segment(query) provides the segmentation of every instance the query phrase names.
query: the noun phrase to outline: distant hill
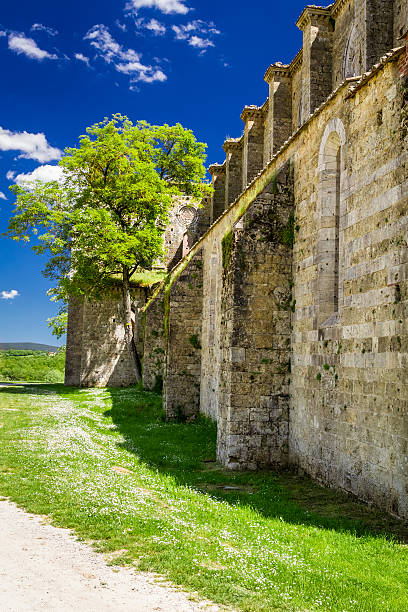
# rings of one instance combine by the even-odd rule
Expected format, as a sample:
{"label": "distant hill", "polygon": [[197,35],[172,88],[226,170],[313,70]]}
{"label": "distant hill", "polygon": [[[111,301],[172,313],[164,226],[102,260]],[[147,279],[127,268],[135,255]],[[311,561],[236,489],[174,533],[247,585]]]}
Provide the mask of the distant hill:
{"label": "distant hill", "polygon": [[0,343],[0,350],[28,350],[50,352],[56,352],[59,347],[55,346],[48,345],[36,343],[24,342],[16,342],[14,343]]}

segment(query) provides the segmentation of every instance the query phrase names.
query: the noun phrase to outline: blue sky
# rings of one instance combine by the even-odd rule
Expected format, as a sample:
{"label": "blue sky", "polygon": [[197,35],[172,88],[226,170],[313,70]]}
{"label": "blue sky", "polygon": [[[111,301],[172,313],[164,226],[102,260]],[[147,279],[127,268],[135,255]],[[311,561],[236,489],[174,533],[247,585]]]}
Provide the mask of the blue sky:
{"label": "blue sky", "polygon": [[[262,104],[267,96],[267,86],[263,81],[263,74],[270,63],[277,61],[289,62],[301,46],[301,34],[294,24],[305,5],[304,1],[277,2],[261,0],[252,4],[247,1],[155,0],[73,0],[63,3],[52,0],[3,2],[0,20],[0,61],[3,85],[0,103],[0,232],[4,231],[13,209],[13,196],[8,190],[9,185],[26,179],[25,175],[46,179],[55,178],[55,167],[65,147],[74,146],[86,127],[118,111],[135,121],[142,119],[154,124],[179,122],[193,130],[198,139],[208,143],[208,164],[223,161],[222,144],[226,137],[236,137],[242,133],[241,111],[245,104]],[[26,341],[59,344],[46,327],[46,318],[56,313],[56,307],[45,294],[52,284],[40,274],[45,261],[32,253],[30,248],[2,237],[0,241],[0,341]]]}

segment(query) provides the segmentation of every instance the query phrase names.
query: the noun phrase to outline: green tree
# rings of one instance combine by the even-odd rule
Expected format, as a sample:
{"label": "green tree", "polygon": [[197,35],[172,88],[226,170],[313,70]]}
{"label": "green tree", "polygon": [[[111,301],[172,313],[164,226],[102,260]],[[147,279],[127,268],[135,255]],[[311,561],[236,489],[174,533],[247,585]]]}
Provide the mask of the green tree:
{"label": "green tree", "polygon": [[7,235],[16,240],[27,242],[35,237],[34,251],[39,254],[48,254],[49,258],[43,272],[46,277],[58,281],[51,293],[54,299],[67,303],[72,298],[100,299],[111,286],[113,277],[119,278],[123,301],[123,322],[127,346],[133,357],[137,374],[140,379],[141,367],[133,336],[130,285],[131,277],[138,268],[149,269],[163,254],[163,235],[168,219],[168,210],[175,196],[183,194],[200,199],[211,189],[203,180],[205,175],[205,144],[196,141],[193,133],[178,124],[174,126],[153,126],[143,121],[134,124],[126,117],[116,113],[112,118],[93,125],[80,138],[78,147],[65,149],[65,155],[59,163],[63,170],[62,182],[35,183],[23,187],[15,185],[10,188],[16,194],[16,209],[9,223]]}

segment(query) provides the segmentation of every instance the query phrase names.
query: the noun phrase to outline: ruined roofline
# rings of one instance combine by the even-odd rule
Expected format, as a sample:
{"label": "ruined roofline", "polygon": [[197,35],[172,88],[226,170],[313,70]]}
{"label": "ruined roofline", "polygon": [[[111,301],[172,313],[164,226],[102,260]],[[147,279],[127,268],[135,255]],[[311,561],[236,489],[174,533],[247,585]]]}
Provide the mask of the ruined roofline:
{"label": "ruined roofline", "polygon": [[332,4],[328,7],[324,7],[313,5],[307,5],[296,22],[296,26],[302,31],[307,24],[307,23],[311,21],[312,16],[315,17],[319,17],[325,19],[329,19],[332,17],[331,10],[330,11]]}
{"label": "ruined roofline", "polygon": [[227,153],[228,151],[241,149],[243,145],[243,136],[242,136],[238,138],[229,138],[225,140],[223,146],[223,150]]}
{"label": "ruined roofline", "polygon": [[226,163],[225,161],[221,164],[215,163],[210,165],[208,169],[209,173],[213,175],[225,174],[226,170]]}
{"label": "ruined roofline", "polygon": [[363,78],[359,77],[351,77],[346,79],[330,95],[309,117],[301,127],[295,132],[289,138],[275,154],[264,168],[254,178],[237,198],[217,219],[207,230],[203,235],[192,247],[188,254],[169,272],[167,276],[157,288],[150,299],[141,311],[145,311],[163,289],[169,290],[193,258],[202,247],[205,241],[219,223],[229,215],[231,215],[231,227],[238,221],[273,178],[274,174],[271,170],[278,158],[303,131],[325,108],[346,86],[353,90],[345,97],[352,97],[357,90],[362,88],[387,64],[397,60],[405,49],[405,47],[399,47],[385,56],[383,61],[375,66],[372,71],[365,74]]}
{"label": "ruined roofline", "polygon": [[264,115],[264,105],[260,106],[261,107],[254,105],[249,105],[245,106],[240,116],[241,120],[245,122],[248,120],[254,120],[252,119],[262,118]]}
{"label": "ruined roofline", "polygon": [[264,81],[270,84],[270,83],[275,75],[283,77],[289,77],[290,75],[289,73],[290,65],[286,65],[280,62],[275,62],[269,66],[265,73],[264,77]]}

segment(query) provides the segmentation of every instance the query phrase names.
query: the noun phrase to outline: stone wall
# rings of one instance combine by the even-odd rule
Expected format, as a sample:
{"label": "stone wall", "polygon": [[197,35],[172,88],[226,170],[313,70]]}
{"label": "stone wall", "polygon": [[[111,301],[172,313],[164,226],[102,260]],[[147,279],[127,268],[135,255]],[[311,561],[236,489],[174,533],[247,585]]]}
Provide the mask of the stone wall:
{"label": "stone wall", "polygon": [[154,389],[158,391],[162,388],[165,371],[165,365],[167,345],[165,329],[165,311],[163,290],[145,309],[142,316],[144,350],[143,351],[143,388],[150,390]]}
{"label": "stone wall", "polygon": [[167,342],[166,367],[164,381],[164,404],[167,418],[190,418],[199,413],[201,358],[202,313],[203,295],[203,277],[202,252],[199,252],[182,272],[177,279],[164,293],[165,313],[165,331]]}
{"label": "stone wall", "polygon": [[[125,341],[123,321],[123,309],[120,290],[112,290],[110,294],[105,296],[103,300],[91,302],[87,300],[70,303],[67,339],[67,352],[65,384],[89,387],[126,386],[137,382],[132,356],[128,350]],[[147,293],[144,288],[132,289],[133,306],[135,310],[143,306],[147,298]],[[143,351],[136,332],[136,342],[140,355]]]}
{"label": "stone wall", "polygon": [[394,0],[394,41],[393,43],[395,47],[399,46],[401,43],[401,37],[407,32],[408,28],[408,3],[404,0]]}
{"label": "stone wall", "polygon": [[[400,129],[401,106],[398,67],[395,61],[389,63],[350,96],[338,96],[303,132],[298,141],[295,185],[297,222],[299,226],[294,249],[294,296],[296,304],[293,320],[290,434],[290,460],[323,483],[338,486],[402,516],[408,516],[407,494],[408,476],[406,425],[408,410],[407,376],[408,372],[407,281],[408,250],[406,241],[408,222],[407,150]],[[330,161],[326,151],[334,132],[339,144],[340,191],[338,197],[339,233],[323,209],[327,198],[321,198]],[[319,291],[319,283],[336,239],[339,251],[338,306],[333,305],[330,319],[325,294]],[[319,314],[323,304],[326,309],[324,322]]]}
{"label": "stone wall", "polygon": [[257,199],[247,213],[243,230],[232,231],[224,236],[222,246],[223,262],[220,344],[221,360],[219,372],[218,432],[217,455],[222,464],[233,469],[253,469],[275,465],[286,465],[288,449],[288,425],[290,358],[291,264],[293,225],[293,174],[288,163]]}
{"label": "stone wall", "polygon": [[81,366],[83,339],[84,302],[79,299],[73,300],[69,303],[68,310],[68,328],[66,350],[65,385],[80,386]]}

